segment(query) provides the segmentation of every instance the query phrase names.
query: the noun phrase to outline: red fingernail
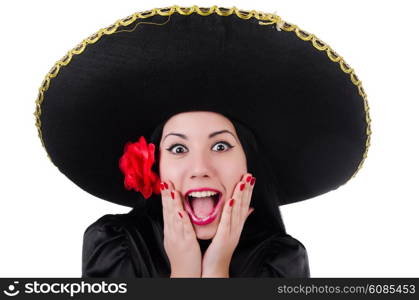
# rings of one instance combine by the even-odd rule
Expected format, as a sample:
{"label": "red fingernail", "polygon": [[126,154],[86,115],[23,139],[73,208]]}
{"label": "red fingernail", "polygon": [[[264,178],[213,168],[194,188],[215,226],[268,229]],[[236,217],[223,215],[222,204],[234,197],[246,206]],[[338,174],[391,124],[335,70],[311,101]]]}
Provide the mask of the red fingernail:
{"label": "red fingernail", "polygon": [[179,212],[178,213],[181,218],[183,218],[182,214]]}
{"label": "red fingernail", "polygon": [[229,206],[232,207],[234,203],[234,199],[231,199],[229,203]]}
{"label": "red fingernail", "polygon": [[245,183],[242,183],[240,186],[240,191],[244,191],[243,190],[245,187]]}
{"label": "red fingernail", "polygon": [[171,195],[172,199],[175,199],[175,195],[173,191],[171,191]]}
{"label": "red fingernail", "polygon": [[165,181],[164,184],[164,185],[166,189],[168,189],[168,185]]}
{"label": "red fingernail", "polygon": [[253,177],[250,184],[253,186],[255,183],[256,179],[257,178]]}
{"label": "red fingernail", "polygon": [[160,183],[160,187],[162,191],[165,189],[164,183]]}
{"label": "red fingernail", "polygon": [[250,182],[252,178],[253,177],[249,175],[246,179],[246,182]]}

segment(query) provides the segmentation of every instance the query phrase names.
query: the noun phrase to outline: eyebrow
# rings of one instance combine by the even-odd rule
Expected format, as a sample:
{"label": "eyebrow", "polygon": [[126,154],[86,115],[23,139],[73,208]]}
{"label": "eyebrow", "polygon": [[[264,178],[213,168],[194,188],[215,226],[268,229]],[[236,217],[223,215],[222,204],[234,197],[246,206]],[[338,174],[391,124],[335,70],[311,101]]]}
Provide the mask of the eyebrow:
{"label": "eyebrow", "polygon": [[[228,130],[220,130],[222,131],[217,131],[212,133],[208,135],[208,138],[211,138],[215,136],[223,133],[227,133],[233,136],[237,143],[237,140],[233,133]],[[163,142],[166,138],[167,137],[171,135],[177,136],[186,140],[188,140],[188,138],[185,134],[177,133],[170,133],[166,135],[163,140]]]}

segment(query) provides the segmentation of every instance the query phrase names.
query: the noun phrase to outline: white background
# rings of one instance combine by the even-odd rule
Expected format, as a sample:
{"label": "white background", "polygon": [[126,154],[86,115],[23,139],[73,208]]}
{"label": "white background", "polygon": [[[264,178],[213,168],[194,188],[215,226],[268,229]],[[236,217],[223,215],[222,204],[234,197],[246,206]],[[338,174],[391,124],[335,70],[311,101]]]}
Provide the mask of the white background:
{"label": "white background", "polygon": [[355,70],[368,94],[373,132],[369,154],[364,166],[355,178],[337,190],[313,199],[281,208],[288,233],[300,240],[307,247],[312,277],[419,277],[419,243],[418,238],[419,218],[418,189],[419,151],[417,130],[419,126],[418,81],[418,22],[414,1],[318,1],[184,1],[180,2],[158,1],[54,1],[2,1],[0,9],[1,31],[0,62],[1,90],[0,128],[1,132],[0,163],[0,277],[81,277],[82,235],[86,227],[104,214],[129,212],[129,208],[112,204],[94,197],[81,190],[61,173],[48,159],[37,135],[33,113],[38,89],[45,75],[57,60],[82,40],[99,29],[135,12],[174,5],[222,6],[276,13],[284,19],[317,36],[333,47]]}

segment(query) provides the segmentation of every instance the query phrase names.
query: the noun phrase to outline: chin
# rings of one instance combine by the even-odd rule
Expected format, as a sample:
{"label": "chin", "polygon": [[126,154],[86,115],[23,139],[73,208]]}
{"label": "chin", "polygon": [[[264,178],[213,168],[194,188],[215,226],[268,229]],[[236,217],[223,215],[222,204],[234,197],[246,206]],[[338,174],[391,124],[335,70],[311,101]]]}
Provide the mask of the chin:
{"label": "chin", "polygon": [[197,238],[201,240],[209,240],[213,238],[215,234],[211,234],[212,233],[208,234],[197,234]]}
{"label": "chin", "polygon": [[206,225],[199,225],[193,224],[193,225],[197,238],[201,240],[208,240],[214,238],[215,235],[217,231],[220,221],[220,215],[218,215],[216,219],[211,223]]}
{"label": "chin", "polygon": [[194,225],[195,231],[197,238],[203,240],[207,240],[211,239],[215,236],[217,229],[218,226],[209,226],[213,224],[208,224],[210,225],[199,226],[201,225]]}

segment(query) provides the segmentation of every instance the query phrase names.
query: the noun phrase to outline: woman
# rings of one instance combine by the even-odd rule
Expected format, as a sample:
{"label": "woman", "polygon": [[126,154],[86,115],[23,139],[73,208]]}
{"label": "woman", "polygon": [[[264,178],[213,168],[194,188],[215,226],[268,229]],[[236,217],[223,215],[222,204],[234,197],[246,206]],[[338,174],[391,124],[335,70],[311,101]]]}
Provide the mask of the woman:
{"label": "woman", "polygon": [[82,276],[93,277],[306,277],[310,275],[307,256],[304,246],[285,232],[278,206],[309,199],[335,189],[345,183],[357,173],[366,158],[371,134],[367,100],[360,81],[349,66],[325,43],[275,15],[216,7],[206,8],[174,6],[135,14],[99,31],[72,50],[54,66],[41,87],[35,115],[41,140],[54,164],[68,177],[86,191],[105,200],[132,207],[132,211],[127,214],[104,216],[88,227],[84,235]]}
{"label": "woman", "polygon": [[[153,138],[159,145],[160,153],[159,166],[163,187],[161,197],[146,199],[147,213],[140,217],[133,211],[134,217],[130,218],[125,215],[114,216],[108,215],[94,223],[85,233],[83,255],[83,276],[102,277],[114,276],[153,277],[253,277],[309,277],[309,268],[305,247],[286,233],[275,200],[278,195],[267,186],[270,181],[262,169],[256,167],[262,156],[251,147],[255,140],[244,128],[237,132],[234,125],[225,116],[212,112],[187,112],[174,115],[165,124],[162,131],[158,128]],[[198,216],[209,215],[214,204],[201,199],[187,200],[186,192],[199,188],[213,188],[222,194],[216,205],[215,219],[211,223],[199,222]],[[261,190],[252,197],[255,180],[248,171],[249,170],[261,177]],[[248,208],[251,200],[256,210],[245,225],[246,219],[253,210]],[[163,223],[161,202],[163,205]],[[171,194],[174,190],[174,201]],[[131,254],[135,252],[135,260]],[[143,241],[137,243],[131,241]]]}

